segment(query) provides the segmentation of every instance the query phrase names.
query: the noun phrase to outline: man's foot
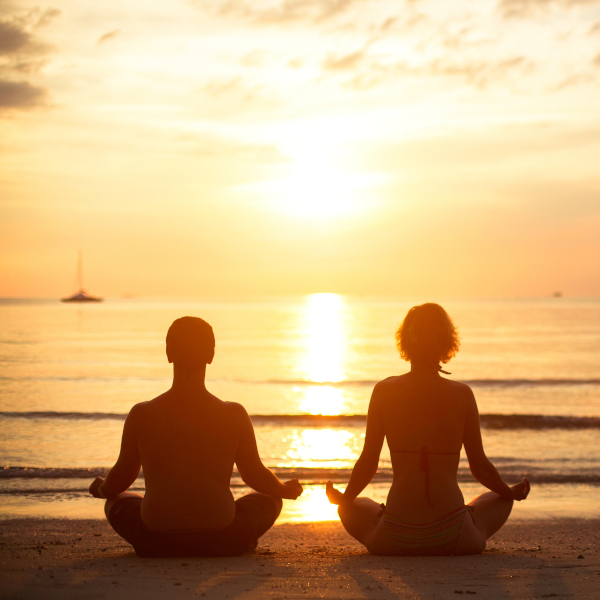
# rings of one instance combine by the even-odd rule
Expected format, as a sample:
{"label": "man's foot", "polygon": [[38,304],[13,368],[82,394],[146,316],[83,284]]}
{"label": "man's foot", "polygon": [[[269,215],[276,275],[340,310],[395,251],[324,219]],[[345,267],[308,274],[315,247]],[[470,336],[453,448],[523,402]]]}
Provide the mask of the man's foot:
{"label": "man's foot", "polygon": [[332,482],[328,481],[326,484],[326,494],[328,499],[330,503],[336,505],[340,505],[342,501],[343,496],[342,492],[334,488]]}

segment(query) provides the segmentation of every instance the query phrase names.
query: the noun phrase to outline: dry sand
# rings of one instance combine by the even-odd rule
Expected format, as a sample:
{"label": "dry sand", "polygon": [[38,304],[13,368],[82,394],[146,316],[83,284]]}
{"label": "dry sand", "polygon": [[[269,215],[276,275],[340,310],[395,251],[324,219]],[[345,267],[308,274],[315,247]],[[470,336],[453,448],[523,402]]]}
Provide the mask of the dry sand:
{"label": "dry sand", "polygon": [[255,553],[236,558],[140,559],[112,530],[106,522],[93,520],[21,519],[0,521],[0,599],[30,599],[165,598],[247,599],[260,598],[351,598],[454,599],[474,596],[487,599],[512,598],[600,598],[600,520],[512,521],[494,536],[483,555],[466,557],[423,557],[395,558],[371,556],[344,532],[339,522],[277,525],[264,537]]}

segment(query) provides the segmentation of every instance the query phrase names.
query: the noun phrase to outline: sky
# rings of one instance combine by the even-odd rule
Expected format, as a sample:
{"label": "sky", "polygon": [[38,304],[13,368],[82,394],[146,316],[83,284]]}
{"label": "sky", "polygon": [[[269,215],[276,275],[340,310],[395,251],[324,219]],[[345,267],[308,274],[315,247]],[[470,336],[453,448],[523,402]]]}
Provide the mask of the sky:
{"label": "sky", "polygon": [[404,297],[467,298],[548,296],[559,290],[567,296],[600,296],[600,0],[183,0],[52,0],[48,2],[0,0],[0,296],[59,297],[72,293],[79,248],[83,250],[84,286],[93,294],[108,296],[201,297],[218,295],[334,293]]}

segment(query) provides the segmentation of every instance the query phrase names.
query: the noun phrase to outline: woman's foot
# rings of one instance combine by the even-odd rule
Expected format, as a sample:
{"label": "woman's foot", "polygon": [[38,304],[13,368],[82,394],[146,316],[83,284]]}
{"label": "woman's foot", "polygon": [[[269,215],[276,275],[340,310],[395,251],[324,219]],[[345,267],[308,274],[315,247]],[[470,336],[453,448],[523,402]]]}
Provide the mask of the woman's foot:
{"label": "woman's foot", "polygon": [[342,501],[343,496],[342,492],[334,488],[332,482],[328,481],[326,484],[326,494],[328,499],[330,503],[336,505],[340,505]]}
{"label": "woman's foot", "polygon": [[530,484],[527,478],[523,478],[521,482],[511,487],[513,494],[514,500],[519,501],[526,499],[530,491]]}

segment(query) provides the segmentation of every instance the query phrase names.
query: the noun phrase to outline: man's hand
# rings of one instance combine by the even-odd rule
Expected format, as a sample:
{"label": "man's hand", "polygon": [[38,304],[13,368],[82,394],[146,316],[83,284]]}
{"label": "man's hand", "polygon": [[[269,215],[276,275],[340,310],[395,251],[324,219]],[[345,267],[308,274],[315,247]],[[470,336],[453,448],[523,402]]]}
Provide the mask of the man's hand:
{"label": "man's hand", "polygon": [[97,477],[92,483],[89,488],[89,493],[96,498],[102,498],[102,497],[99,492],[99,487],[103,484],[105,480],[101,477]]}
{"label": "man's hand", "polygon": [[302,494],[303,489],[297,478],[283,482],[283,489],[282,498],[286,499],[290,499],[294,500]]}
{"label": "man's hand", "polygon": [[511,486],[511,490],[513,495],[513,500],[520,501],[526,499],[530,491],[530,484],[527,478],[523,478],[521,482],[518,484]]}

